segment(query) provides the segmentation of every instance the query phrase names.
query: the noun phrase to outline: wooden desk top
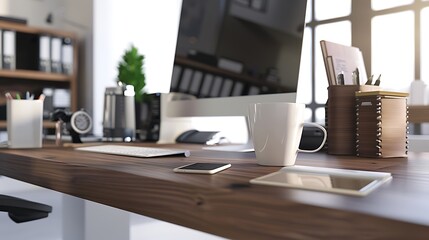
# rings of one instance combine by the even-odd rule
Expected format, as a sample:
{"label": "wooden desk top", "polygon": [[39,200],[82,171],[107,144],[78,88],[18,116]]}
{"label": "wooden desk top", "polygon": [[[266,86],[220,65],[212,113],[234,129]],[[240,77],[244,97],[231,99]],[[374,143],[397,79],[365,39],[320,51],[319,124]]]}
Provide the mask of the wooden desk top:
{"label": "wooden desk top", "polygon": [[[200,146],[188,145],[174,145],[178,147],[191,149],[191,157],[169,157],[145,159],[75,151],[71,148],[46,146],[42,149],[19,150],[9,149],[0,149],[0,174],[16,179],[75,196],[147,216],[233,239],[274,239],[278,238],[299,239],[319,239],[323,238],[336,239],[420,239],[429,237],[429,153],[409,153],[409,158],[375,159],[327,155],[323,153],[298,155],[297,165],[301,165],[391,172],[394,179],[365,197],[357,197],[320,192],[249,184],[250,179],[276,171],[279,167],[268,167],[258,166],[253,153],[238,153],[207,151],[200,150]],[[173,168],[196,161],[203,162],[227,162],[232,164],[231,168],[214,175],[186,174],[173,173]]]}

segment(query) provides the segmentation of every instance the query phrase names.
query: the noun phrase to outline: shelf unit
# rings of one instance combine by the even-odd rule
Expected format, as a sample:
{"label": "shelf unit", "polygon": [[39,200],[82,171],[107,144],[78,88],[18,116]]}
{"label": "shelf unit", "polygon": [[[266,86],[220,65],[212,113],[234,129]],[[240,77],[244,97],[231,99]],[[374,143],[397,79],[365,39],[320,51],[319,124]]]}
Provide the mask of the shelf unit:
{"label": "shelf unit", "polygon": [[[0,69],[0,105],[6,105],[6,100],[3,94],[8,91],[32,91],[46,87],[69,89],[70,91],[70,110],[74,111],[77,110],[77,95],[78,51],[77,37],[75,33],[47,28],[32,27],[25,24],[15,23],[4,21],[0,21],[0,30],[11,30],[17,32],[38,35],[45,35],[53,37],[70,38],[73,45],[73,69],[71,74],[53,73],[35,70],[15,69],[11,70],[5,69]],[[48,121],[44,121],[44,128],[53,128],[55,123]],[[5,120],[0,120],[0,129],[5,129],[7,124]],[[20,46],[15,46],[17,50]]]}

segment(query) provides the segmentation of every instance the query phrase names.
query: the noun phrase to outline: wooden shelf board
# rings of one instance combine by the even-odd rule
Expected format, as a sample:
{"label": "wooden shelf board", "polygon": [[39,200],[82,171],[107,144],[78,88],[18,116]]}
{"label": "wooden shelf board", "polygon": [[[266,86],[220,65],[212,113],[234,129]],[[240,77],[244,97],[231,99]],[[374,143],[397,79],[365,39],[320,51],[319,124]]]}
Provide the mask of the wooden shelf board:
{"label": "wooden shelf board", "polygon": [[59,35],[65,37],[77,38],[76,37],[75,33],[55,29],[45,28],[40,28],[32,26],[25,24],[16,23],[4,21],[0,21],[0,28],[3,29],[11,30],[28,33],[36,34],[40,34]]}
{"label": "wooden shelf board", "polygon": [[[55,122],[50,121],[48,120],[44,120],[43,123],[43,127],[46,128],[55,128]],[[4,120],[0,120],[0,129],[6,129],[7,127],[7,122]]]}
{"label": "wooden shelf board", "polygon": [[70,82],[71,80],[71,76],[63,74],[42,72],[29,70],[0,70],[0,77],[11,78],[17,79],[18,78],[25,79],[29,79],[37,81],[51,81],[66,82]]}

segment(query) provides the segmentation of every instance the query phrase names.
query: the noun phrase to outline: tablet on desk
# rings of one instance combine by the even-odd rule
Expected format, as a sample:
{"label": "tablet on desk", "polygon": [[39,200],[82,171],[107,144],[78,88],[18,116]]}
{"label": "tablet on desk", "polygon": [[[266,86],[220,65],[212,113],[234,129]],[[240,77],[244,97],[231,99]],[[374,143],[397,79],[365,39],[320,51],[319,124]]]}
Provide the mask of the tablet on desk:
{"label": "tablet on desk", "polygon": [[341,169],[298,166],[293,166],[291,167],[285,167],[278,171],[267,175],[250,180],[250,183],[276,186],[296,188],[311,190],[338,193],[359,196],[364,196],[391,179],[392,177],[390,173],[381,172],[363,171]]}

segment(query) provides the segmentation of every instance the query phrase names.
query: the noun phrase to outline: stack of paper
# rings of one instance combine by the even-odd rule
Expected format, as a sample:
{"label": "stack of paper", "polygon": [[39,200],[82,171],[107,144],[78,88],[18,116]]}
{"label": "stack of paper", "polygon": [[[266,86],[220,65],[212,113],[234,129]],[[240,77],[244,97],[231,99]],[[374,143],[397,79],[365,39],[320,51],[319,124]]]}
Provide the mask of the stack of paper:
{"label": "stack of paper", "polygon": [[[337,78],[338,74],[343,73],[344,77],[344,85],[358,85],[366,83],[367,77],[366,70],[364,62],[363,55],[360,49],[355,47],[343,45],[323,40],[320,41],[322,52],[323,57],[329,85],[339,85]],[[357,68],[359,73],[360,78],[360,82],[355,82],[353,79],[353,73]]]}

